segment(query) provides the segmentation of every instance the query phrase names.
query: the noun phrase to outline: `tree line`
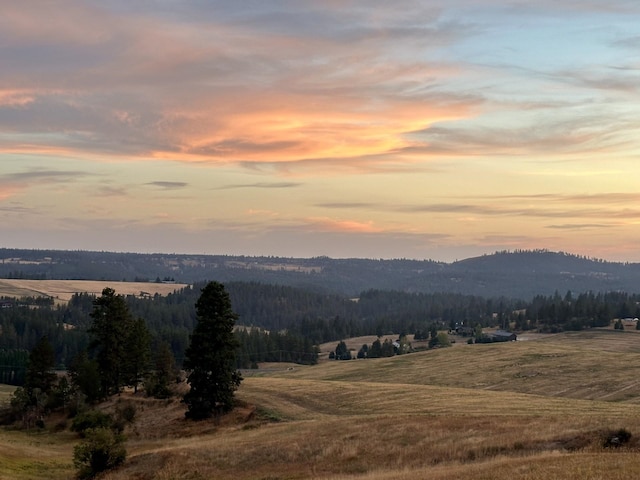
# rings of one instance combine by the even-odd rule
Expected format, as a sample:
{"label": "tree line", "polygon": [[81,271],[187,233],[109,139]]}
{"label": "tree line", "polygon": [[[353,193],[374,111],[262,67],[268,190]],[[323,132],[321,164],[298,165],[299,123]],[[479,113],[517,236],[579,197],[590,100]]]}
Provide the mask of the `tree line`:
{"label": "tree line", "polygon": [[[535,329],[545,332],[580,329],[608,325],[613,318],[640,317],[640,295],[619,292],[540,295],[527,302],[503,297],[490,298],[452,293],[411,293],[399,291],[368,290],[353,298],[295,287],[247,282],[230,282],[225,286],[243,329],[235,329],[239,345],[237,367],[246,368],[260,361],[298,361],[304,363],[314,363],[315,345],[361,335],[410,334],[429,331],[432,327],[453,328],[457,325],[514,327],[520,331]],[[24,381],[25,352],[30,351],[44,335],[48,338],[54,351],[56,366],[62,369],[69,367],[73,358],[89,347],[94,295],[76,293],[66,305],[54,305],[50,302],[9,302],[7,308],[0,308],[0,378],[16,385]],[[167,348],[173,356],[177,366],[182,366],[189,340],[197,321],[195,305],[201,290],[207,283],[202,282],[165,296],[136,297],[128,296],[123,299],[132,316],[144,319],[149,332],[153,349]]]}
{"label": "tree line", "polygon": [[[171,395],[169,385],[172,366],[159,364],[168,349],[152,351],[150,333],[144,320],[133,316],[124,297],[105,287],[100,297],[93,299],[88,330],[90,344],[72,360],[68,373],[60,376],[54,372],[55,358],[54,350],[46,336],[41,337],[29,353],[23,387],[17,388],[11,397],[10,408],[0,409],[0,420],[4,423],[14,423],[19,419],[26,428],[37,427],[42,428],[49,413],[60,410],[74,419],[71,429],[78,432],[84,440],[74,448],[74,463],[78,469],[78,478],[92,478],[99,472],[114,468],[126,459],[124,421],[133,422],[135,409],[122,412],[116,407],[117,419],[100,410],[93,408],[96,403],[122,392],[125,387],[133,387],[134,396],[144,381],[146,393],[160,398]],[[187,372],[188,391],[181,396],[186,408],[185,417],[194,420],[202,420],[231,411],[234,404],[234,393],[242,381],[242,376],[236,368],[235,355],[238,345],[234,330],[237,314],[233,311],[229,297],[222,284],[211,281],[202,288],[195,306],[196,324],[190,337],[183,364]],[[155,370],[149,360],[152,355],[157,359]],[[157,390],[163,384],[164,391]]]}

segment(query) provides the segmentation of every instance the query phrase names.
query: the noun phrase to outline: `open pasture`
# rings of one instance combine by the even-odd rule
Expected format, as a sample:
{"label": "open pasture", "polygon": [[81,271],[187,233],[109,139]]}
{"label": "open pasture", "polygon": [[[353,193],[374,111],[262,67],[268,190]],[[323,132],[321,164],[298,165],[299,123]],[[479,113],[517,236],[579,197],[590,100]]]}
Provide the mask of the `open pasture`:
{"label": "open pasture", "polygon": [[128,295],[153,295],[157,293],[161,295],[166,295],[187,286],[186,284],[164,283],[135,282],[101,281],[79,280],[34,280],[12,279],[0,279],[0,296],[17,298],[24,297],[37,297],[41,296],[53,298],[57,301],[67,302],[75,293],[87,293],[99,296],[104,288],[113,288],[117,294]]}
{"label": "open pasture", "polygon": [[542,396],[592,400],[621,401],[640,404],[640,380],[636,374],[640,369],[640,332],[633,330],[594,329],[585,331],[543,336],[536,340],[488,344],[463,345],[455,348],[446,348],[387,358],[366,360],[332,361],[319,368],[297,368],[277,374],[303,379],[328,380],[336,381],[397,383],[461,388],[466,389],[517,392]]}
{"label": "open pasture", "polygon": [[[100,477],[107,480],[142,479],[295,479],[348,480],[417,479],[450,480],[462,478],[495,480],[602,479],[625,479],[640,476],[640,392],[634,382],[640,363],[637,352],[640,336],[633,331],[616,332],[595,330],[554,335],[533,341],[443,349],[384,359],[322,362],[318,365],[259,371],[244,380],[237,394],[241,408],[219,422],[192,423],[183,419],[184,407],[176,399],[170,402],[130,397],[138,406],[138,421],[128,432],[128,460],[122,468]],[[16,472],[2,478],[66,478],[58,462],[71,462],[72,448],[65,433],[52,435],[51,445],[39,445],[46,453],[32,458],[34,462],[52,462],[51,476]],[[631,443],[616,449],[602,447],[605,434],[623,428],[632,433]],[[31,433],[11,432],[9,436],[0,435],[0,453],[9,441],[11,447],[34,441]]]}

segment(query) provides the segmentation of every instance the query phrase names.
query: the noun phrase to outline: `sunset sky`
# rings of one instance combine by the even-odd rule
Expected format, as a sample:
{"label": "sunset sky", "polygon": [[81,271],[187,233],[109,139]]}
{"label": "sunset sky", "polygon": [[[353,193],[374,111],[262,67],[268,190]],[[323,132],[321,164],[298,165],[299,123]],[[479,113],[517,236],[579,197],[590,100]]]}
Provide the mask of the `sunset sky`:
{"label": "sunset sky", "polygon": [[491,0],[377,1],[164,0],[22,1],[0,0],[0,247],[141,252],[433,259],[447,262],[501,250],[544,248],[617,261],[640,262],[640,3],[636,0]]}

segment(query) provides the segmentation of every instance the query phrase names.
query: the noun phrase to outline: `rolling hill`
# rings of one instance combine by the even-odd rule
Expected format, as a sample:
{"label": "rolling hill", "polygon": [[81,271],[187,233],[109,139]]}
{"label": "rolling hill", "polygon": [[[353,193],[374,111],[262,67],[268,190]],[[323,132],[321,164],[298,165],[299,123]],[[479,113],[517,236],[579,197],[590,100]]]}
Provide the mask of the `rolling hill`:
{"label": "rolling hill", "polygon": [[[139,419],[128,430],[128,461],[119,469],[100,477],[108,480],[141,479],[338,479],[369,480],[413,478],[418,479],[452,480],[460,478],[502,480],[517,478],[531,480],[565,479],[570,480],[636,478],[640,473],[640,386],[634,373],[640,368],[640,333],[629,331],[594,330],[545,336],[540,339],[503,344],[462,346],[382,359],[324,362],[318,365],[249,371],[238,392],[239,408],[219,422],[190,423],[183,419],[184,406],[176,400],[154,400],[128,394],[103,407],[112,409],[119,402],[135,402]],[[0,462],[0,478],[27,479],[67,479],[74,440],[65,432],[47,435],[12,431],[0,436],[0,455],[10,456],[10,462]],[[618,448],[605,448],[603,442],[621,428],[633,434],[629,443]]]}
{"label": "rolling hill", "polygon": [[330,292],[348,296],[356,296],[363,291],[371,289],[417,292],[449,292],[490,297],[502,296],[527,300],[538,294],[550,295],[557,291],[561,293],[622,291],[636,293],[640,287],[640,264],[607,262],[564,253],[541,250],[531,251],[503,252],[447,263],[424,260],[331,259],[326,257],[296,258],[205,255],[148,254],[73,251],[55,251],[0,249],[0,278],[35,279],[70,279],[155,282],[166,279],[185,284],[208,280],[227,281],[247,281],[294,286],[321,292]]}

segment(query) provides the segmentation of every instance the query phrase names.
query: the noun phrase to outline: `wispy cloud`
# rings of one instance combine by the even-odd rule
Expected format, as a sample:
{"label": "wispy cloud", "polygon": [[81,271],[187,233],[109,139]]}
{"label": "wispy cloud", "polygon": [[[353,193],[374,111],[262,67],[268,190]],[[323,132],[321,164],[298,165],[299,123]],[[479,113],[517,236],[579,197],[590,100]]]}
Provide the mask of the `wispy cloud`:
{"label": "wispy cloud", "polygon": [[597,229],[610,228],[614,226],[610,224],[560,224],[558,225],[549,225],[546,227],[551,229],[566,230],[588,230]]}
{"label": "wispy cloud", "polygon": [[493,217],[525,217],[556,218],[631,219],[640,218],[640,209],[635,207],[640,201],[640,194],[632,193],[605,193],[589,195],[573,195],[551,194],[488,196],[471,198],[467,197],[451,197],[448,202],[416,204],[373,203],[363,202],[332,202],[317,204],[318,207],[329,209],[360,210],[371,212],[391,212],[411,214],[421,214],[425,213],[467,215]]}
{"label": "wispy cloud", "polygon": [[624,0],[541,0],[537,2],[505,2],[500,0],[299,2],[280,0],[265,2],[132,2],[124,0],[101,2],[35,0],[4,3],[0,8],[0,195],[6,217],[25,207],[23,224],[38,229],[90,232],[94,225],[85,216],[122,232],[122,224],[142,235],[165,228],[197,248],[222,241],[231,248],[274,241],[278,251],[330,247],[358,253],[358,240],[367,241],[370,249],[402,246],[421,256],[436,243],[448,252],[543,242],[548,247],[580,243],[601,249],[624,237],[626,250],[638,236],[640,124],[638,109],[640,3]]}
{"label": "wispy cloud", "polygon": [[39,169],[36,169],[28,171],[0,174],[0,200],[6,199],[12,197],[33,185],[66,185],[88,175],[87,172]]}
{"label": "wispy cloud", "polygon": [[188,186],[188,183],[184,182],[168,181],[152,181],[154,182],[149,182],[144,185],[147,185],[157,187],[166,190],[171,190],[182,189]]}
{"label": "wispy cloud", "polygon": [[234,189],[249,188],[268,189],[272,189],[295,188],[304,184],[297,182],[257,182],[255,183],[247,184],[227,185],[217,188],[221,190]]}
{"label": "wispy cloud", "polygon": [[23,183],[40,182],[56,182],[67,181],[88,175],[86,172],[76,171],[70,171],[48,170],[44,169],[42,170],[34,170],[0,175],[0,181]]}

